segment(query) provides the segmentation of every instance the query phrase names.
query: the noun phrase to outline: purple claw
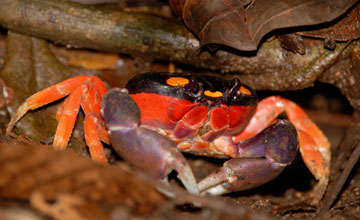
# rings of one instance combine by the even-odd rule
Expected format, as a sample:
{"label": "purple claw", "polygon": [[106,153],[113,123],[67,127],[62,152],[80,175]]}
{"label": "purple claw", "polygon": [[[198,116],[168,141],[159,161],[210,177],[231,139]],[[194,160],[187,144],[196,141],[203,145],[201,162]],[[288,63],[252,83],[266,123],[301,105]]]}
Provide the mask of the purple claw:
{"label": "purple claw", "polygon": [[198,185],[200,192],[218,195],[234,191],[239,191],[253,188],[263,184],[275,178],[281,173],[283,169],[293,161],[296,155],[298,148],[298,137],[294,126],[287,120],[278,120],[277,122],[270,126],[254,137],[238,144],[239,157],[243,157],[246,156],[248,158],[238,158],[229,160],[217,171],[211,174],[203,180]]}
{"label": "purple claw", "polygon": [[145,128],[139,127],[140,119],[140,110],[134,100],[127,94],[126,90],[116,89],[112,89],[103,97],[102,106],[102,113],[109,135],[111,144],[117,152],[122,158],[133,166],[157,178],[164,178],[173,170],[177,170],[179,178],[190,193],[199,194],[196,181],[191,169],[186,160],[176,147],[176,143],[154,131]]}

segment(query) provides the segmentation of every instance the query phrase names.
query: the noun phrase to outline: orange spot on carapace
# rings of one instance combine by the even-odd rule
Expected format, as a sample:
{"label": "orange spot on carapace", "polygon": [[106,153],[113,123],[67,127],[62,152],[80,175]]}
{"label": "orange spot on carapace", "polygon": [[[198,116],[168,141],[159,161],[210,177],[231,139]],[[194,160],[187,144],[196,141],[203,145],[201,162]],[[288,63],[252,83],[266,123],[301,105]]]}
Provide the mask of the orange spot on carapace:
{"label": "orange spot on carapace", "polygon": [[207,96],[210,97],[216,97],[214,98],[218,97],[222,97],[223,95],[223,93],[219,91],[212,92],[212,91],[207,90],[203,93]]}
{"label": "orange spot on carapace", "polygon": [[182,87],[188,84],[189,82],[190,81],[186,78],[180,77],[172,77],[168,79],[167,79],[166,83],[171,86],[180,86]]}
{"label": "orange spot on carapace", "polygon": [[242,86],[241,86],[239,90],[239,92],[244,94],[247,95],[251,95],[251,91],[246,88]]}

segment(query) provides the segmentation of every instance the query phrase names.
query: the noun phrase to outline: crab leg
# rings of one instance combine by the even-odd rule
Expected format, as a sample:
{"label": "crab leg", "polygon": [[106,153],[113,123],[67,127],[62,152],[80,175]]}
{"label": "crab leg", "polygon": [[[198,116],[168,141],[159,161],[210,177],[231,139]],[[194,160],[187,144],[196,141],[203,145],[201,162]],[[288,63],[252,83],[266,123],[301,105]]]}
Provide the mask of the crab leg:
{"label": "crab leg", "polygon": [[176,147],[176,143],[172,141],[168,138],[153,131],[139,126],[140,120],[140,110],[136,103],[128,94],[126,90],[112,89],[103,97],[101,112],[108,130],[111,144],[121,157],[135,167],[144,171],[157,178],[165,178],[172,170],[176,170],[180,179],[188,191],[194,194],[198,194],[198,189],[195,178],[189,165],[184,157]]}
{"label": "crab leg", "polygon": [[59,122],[57,130],[55,135],[54,146],[55,149],[65,149],[73,129],[80,105],[84,111],[85,115],[84,130],[86,143],[89,148],[92,159],[101,163],[106,164],[107,162],[106,156],[102,145],[101,140],[109,144],[109,140],[102,120],[99,115],[100,109],[101,99],[107,89],[98,84],[96,84],[95,77],[90,77],[87,81],[83,83],[72,92],[58,111],[57,115]]}
{"label": "crab leg", "polygon": [[[87,115],[86,114],[84,125],[84,131],[86,143],[89,148],[90,154],[92,159],[97,161],[103,164],[107,164],[107,161],[103,146],[101,143],[102,138],[100,133],[99,130],[106,130],[100,126],[99,127],[100,116],[95,114],[96,113],[92,113]],[[106,136],[108,142],[108,138],[106,134]]]}
{"label": "crab leg", "polygon": [[[86,103],[82,102],[81,106],[85,113],[86,114],[92,111],[94,111],[100,113],[100,109],[101,99],[105,94],[107,90],[103,82],[98,78],[94,76],[79,76],[79,84],[73,84],[77,86],[82,83],[84,83],[87,85],[88,89],[88,93],[84,94],[84,100],[90,100]],[[58,109],[56,115],[56,119],[59,120],[64,108],[67,104],[67,98]],[[69,79],[69,81],[73,79],[78,77],[74,77],[74,78]],[[75,87],[70,90],[71,92]],[[81,83],[81,80],[85,80],[83,81]],[[63,97],[58,97],[61,98]]]}
{"label": "crab leg", "polygon": [[330,144],[328,140],[321,130],[311,121],[301,107],[289,100],[276,96],[271,96],[261,101],[258,106],[255,114],[245,129],[239,134],[235,136],[233,140],[237,142],[251,137],[272,123],[277,116],[284,112],[286,113],[289,119],[295,126],[299,136],[299,144],[300,152],[305,163],[317,180],[319,180],[319,183],[315,190],[315,194],[314,203],[320,200],[326,188],[328,182],[330,165],[330,159],[331,155],[330,148]]}
{"label": "crab leg", "polygon": [[77,115],[81,106],[86,116],[84,128],[86,142],[89,147],[92,158],[102,163],[106,163],[106,159],[103,147],[102,146],[100,140],[109,143],[109,139],[102,119],[100,117],[100,110],[101,100],[107,90],[104,84],[99,78],[92,76],[78,76],[66,80],[62,82],[42,90],[28,98],[25,103],[22,104],[12,118],[7,129],[8,134],[16,123],[26,112],[40,107],[69,95],[65,100],[56,113],[56,119],[59,120],[53,144],[54,148],[61,150],[65,149],[69,141],[76,119]]}
{"label": "crab leg", "polygon": [[27,111],[35,109],[55,101],[64,97],[89,78],[89,76],[78,76],[66,80],[62,82],[44,89],[35,94],[31,96],[19,107],[9,123],[6,131],[8,135],[17,121],[18,121],[25,115]]}
{"label": "crab leg", "polygon": [[108,144],[110,143],[104,123],[100,116],[100,109],[101,99],[105,92],[99,92],[99,87],[90,82],[87,87],[88,87],[88,93],[84,94],[82,99],[81,106],[86,115],[84,125],[84,131],[86,143],[89,148],[91,158],[103,164],[107,164],[107,161],[103,146],[102,147],[101,140]]}
{"label": "crab leg", "polygon": [[67,99],[66,104],[67,104],[64,108],[60,117],[55,135],[53,144],[54,148],[60,150],[64,150],[66,147],[71,135],[76,119],[77,115],[79,111],[82,94],[87,92],[87,88],[85,84],[81,84],[81,86],[77,87],[70,95]]}

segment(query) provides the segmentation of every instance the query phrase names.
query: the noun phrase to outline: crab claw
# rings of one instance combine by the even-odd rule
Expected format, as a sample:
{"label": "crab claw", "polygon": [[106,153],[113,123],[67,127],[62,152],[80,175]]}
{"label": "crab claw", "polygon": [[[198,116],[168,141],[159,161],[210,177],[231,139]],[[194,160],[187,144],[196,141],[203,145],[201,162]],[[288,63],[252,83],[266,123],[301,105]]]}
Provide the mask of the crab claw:
{"label": "crab claw", "polygon": [[122,158],[133,166],[157,178],[165,178],[172,170],[176,170],[179,178],[190,193],[199,194],[197,184],[195,178],[191,169],[185,158],[176,147],[176,143],[164,136],[156,132],[139,126],[140,120],[140,110],[136,103],[128,94],[126,89],[111,89],[103,98],[101,112],[108,130],[110,141],[113,147]]}
{"label": "crab claw", "polygon": [[294,126],[287,120],[279,120],[254,137],[245,141],[238,143],[237,147],[242,153],[241,158],[232,159],[224,163],[224,165],[218,170],[207,177],[198,184],[199,189],[202,194],[220,195],[228,192],[245,190],[253,188],[263,184],[277,177],[287,165],[291,164],[295,157],[298,150],[298,137]]}

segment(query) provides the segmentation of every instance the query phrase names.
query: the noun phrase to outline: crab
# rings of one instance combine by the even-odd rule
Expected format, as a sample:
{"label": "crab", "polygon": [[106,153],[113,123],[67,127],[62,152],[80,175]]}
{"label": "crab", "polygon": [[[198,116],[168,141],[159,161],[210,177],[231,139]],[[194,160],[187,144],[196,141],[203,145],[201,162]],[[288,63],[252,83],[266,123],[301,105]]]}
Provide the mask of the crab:
{"label": "crab", "polygon": [[[11,132],[13,127],[27,111],[35,109],[62,98],[68,96],[57,112],[58,125],[53,144],[55,149],[63,150],[67,146],[80,106],[85,113],[84,134],[92,159],[104,164],[108,163],[101,142],[109,143],[125,161],[159,179],[165,179],[172,170],[176,171],[180,180],[188,191],[194,194],[208,194],[217,195],[254,188],[276,178],[294,159],[299,149],[305,163],[314,176],[318,180],[316,202],[320,199],[328,184],[330,156],[330,143],[324,134],[296,103],[278,96],[270,96],[258,102],[255,92],[236,78],[230,80],[208,75],[195,75],[188,73],[168,73],[152,72],[137,75],[128,82],[125,89],[115,88],[108,91],[103,82],[95,76],[79,76],[71,78],[43,90],[29,97],[19,108],[9,123],[7,133]],[[198,183],[187,161],[181,152],[187,152],[199,155],[228,159],[220,168]],[[276,118],[284,111],[289,120]]]}

